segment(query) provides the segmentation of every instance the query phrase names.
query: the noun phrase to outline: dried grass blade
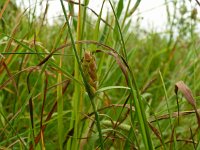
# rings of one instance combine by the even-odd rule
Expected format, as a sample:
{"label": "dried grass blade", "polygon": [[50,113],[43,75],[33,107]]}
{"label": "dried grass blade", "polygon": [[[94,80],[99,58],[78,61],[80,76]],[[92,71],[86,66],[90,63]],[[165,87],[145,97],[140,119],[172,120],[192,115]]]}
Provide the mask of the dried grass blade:
{"label": "dried grass blade", "polygon": [[[35,147],[37,145],[41,138],[41,132],[45,132],[44,131],[47,125],[43,125],[41,130],[35,138],[34,140],[35,144]],[[53,114],[54,110],[55,111],[57,107],[57,102],[56,100],[53,106],[46,119],[45,122],[48,122],[51,118]],[[33,144],[31,144],[29,150],[33,150]]]}
{"label": "dried grass blade", "polygon": [[192,93],[190,89],[188,87],[183,81],[180,81],[176,83],[175,86],[175,90],[176,96],[178,94],[178,90],[181,91],[181,92],[185,97],[188,102],[194,107],[196,107],[196,103],[192,95]]}
{"label": "dried grass blade", "polygon": [[195,111],[198,123],[199,129],[200,127],[200,116],[197,110],[196,106],[196,102],[192,94],[192,92],[189,88],[183,81],[180,81],[176,83],[175,86],[175,92],[177,96],[178,92],[179,89],[184,96],[188,102],[189,103],[192,105]]}
{"label": "dried grass blade", "polygon": [[3,60],[2,62],[3,66],[5,69],[8,75],[13,82],[17,95],[18,95],[18,90],[16,82],[13,77],[8,68],[5,62]]}
{"label": "dried grass blade", "polygon": [[119,54],[113,50],[114,51],[108,52],[106,52],[102,50],[96,50],[96,52],[103,52],[108,54],[114,57],[117,63],[124,75],[126,79],[127,84],[128,82],[128,74],[127,67],[124,63],[124,62],[121,58]]}
{"label": "dried grass blade", "polygon": [[8,5],[10,1],[11,0],[7,0],[4,5],[3,8],[0,13],[0,20],[2,18],[3,14],[6,9],[6,8]]}
{"label": "dried grass blade", "polygon": [[152,124],[148,122],[148,124],[151,129],[156,136],[160,141],[163,145],[162,139],[159,132],[157,128],[155,128]]}
{"label": "dried grass blade", "polygon": [[[45,129],[47,125],[45,124],[46,125],[42,125],[42,127],[40,131],[37,136],[36,136],[34,140],[35,144],[35,146],[38,144],[41,138],[41,133],[44,133]],[[57,107],[57,102],[56,100],[51,110],[48,114],[47,119],[46,117],[45,122],[48,122],[51,118],[53,114],[54,110],[55,111]],[[70,81],[69,79],[67,83],[68,83],[66,86],[66,90],[68,86],[70,82]],[[30,147],[30,150],[33,150],[33,143]]]}

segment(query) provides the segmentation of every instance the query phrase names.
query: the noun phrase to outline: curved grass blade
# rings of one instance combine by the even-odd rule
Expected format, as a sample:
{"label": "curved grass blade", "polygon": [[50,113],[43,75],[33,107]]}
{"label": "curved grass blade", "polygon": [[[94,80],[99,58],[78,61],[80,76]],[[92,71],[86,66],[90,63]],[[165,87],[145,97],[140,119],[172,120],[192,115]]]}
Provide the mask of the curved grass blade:
{"label": "curved grass blade", "polygon": [[196,106],[196,102],[192,94],[192,92],[188,87],[183,81],[180,81],[176,83],[175,86],[175,91],[176,95],[178,94],[178,90],[182,93],[188,102],[190,104],[191,104],[195,111],[196,115],[199,128],[200,128],[200,116],[197,110]]}

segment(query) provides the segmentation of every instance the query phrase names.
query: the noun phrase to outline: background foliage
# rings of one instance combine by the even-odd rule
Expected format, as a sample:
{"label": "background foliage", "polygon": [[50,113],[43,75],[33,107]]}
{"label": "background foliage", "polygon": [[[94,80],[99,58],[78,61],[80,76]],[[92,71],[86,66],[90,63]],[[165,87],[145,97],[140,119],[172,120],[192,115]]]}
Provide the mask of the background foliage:
{"label": "background foliage", "polygon": [[[198,30],[199,19],[197,15],[200,6],[196,3],[196,8],[190,8],[182,1],[166,2],[166,10],[168,14],[168,21],[165,31],[159,32],[155,30],[141,28],[139,16],[136,23],[131,21],[132,16],[142,0],[137,0],[134,5],[130,5],[130,0],[108,1],[102,1],[102,11],[105,2],[109,4],[111,9],[106,18],[102,19],[102,12],[96,12],[88,7],[89,0],[80,1],[60,1],[63,11],[63,16],[55,20],[53,24],[48,24],[46,16],[48,9],[48,3],[40,16],[36,16],[34,9],[41,5],[40,1],[30,8],[23,10],[17,6],[14,1],[0,1],[0,124],[0,149],[122,149],[199,149],[199,118],[198,113],[200,85],[199,64],[199,47],[200,49]],[[73,10],[77,7],[78,11]],[[185,82],[180,84],[181,80]]]}

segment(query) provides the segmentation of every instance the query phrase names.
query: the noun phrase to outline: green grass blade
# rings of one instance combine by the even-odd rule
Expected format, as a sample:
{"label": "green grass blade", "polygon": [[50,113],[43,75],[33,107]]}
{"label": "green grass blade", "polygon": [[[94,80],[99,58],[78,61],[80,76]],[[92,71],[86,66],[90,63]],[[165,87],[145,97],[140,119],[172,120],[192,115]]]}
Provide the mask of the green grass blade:
{"label": "green grass blade", "polygon": [[87,91],[90,98],[91,103],[94,111],[95,112],[95,116],[97,127],[99,133],[99,137],[101,148],[102,150],[104,149],[103,138],[102,136],[100,124],[99,117],[96,107],[94,103],[94,96],[90,88],[89,83],[87,83],[87,81],[85,77],[81,66],[80,59],[78,55],[78,54],[75,44],[71,30],[70,25],[68,20],[67,15],[64,4],[62,0],[60,0],[62,7],[63,12],[65,17],[66,23],[67,21],[68,30],[71,40],[73,49],[77,63],[78,63],[79,70],[83,79],[85,85],[86,91]]}
{"label": "green grass blade", "polygon": [[127,60],[128,60],[126,49],[125,44],[123,37],[122,32],[120,28],[120,25],[116,14],[113,6],[110,0],[109,1],[110,5],[112,9],[113,13],[115,17],[116,23],[118,30],[118,31],[120,34],[121,41],[123,50],[123,55],[126,61]]}
{"label": "green grass blade", "polygon": [[172,113],[169,106],[169,101],[168,103],[169,99],[167,93],[165,84],[163,78],[163,77],[160,71],[159,72],[159,73],[162,84],[165,95],[166,102],[167,110],[169,114],[169,118],[171,130],[171,134],[173,134],[173,145],[176,150],[177,141],[176,143],[176,137],[173,133],[175,129],[174,129],[172,117]]}

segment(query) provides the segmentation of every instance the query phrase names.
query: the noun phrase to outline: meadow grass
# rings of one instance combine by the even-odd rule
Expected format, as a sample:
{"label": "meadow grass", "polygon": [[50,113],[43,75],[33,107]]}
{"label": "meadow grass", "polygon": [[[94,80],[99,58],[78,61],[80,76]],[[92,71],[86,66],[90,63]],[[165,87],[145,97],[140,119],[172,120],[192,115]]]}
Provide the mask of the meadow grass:
{"label": "meadow grass", "polygon": [[[188,8],[183,1],[170,2],[165,0],[166,10],[168,18],[165,31],[159,32],[155,30],[140,28],[140,17],[135,14],[142,0],[138,0],[132,5],[131,0],[123,1],[102,0],[100,13],[88,7],[90,0],[76,1],[59,1],[63,14],[60,18],[55,19],[53,24],[48,23],[47,14],[49,6],[48,2],[39,17],[36,13],[36,9],[42,5],[39,1],[24,10],[18,6],[13,1],[5,0],[0,3],[0,127],[0,149],[87,149],[143,149],[147,150],[160,149],[200,149],[199,139],[200,135],[199,129],[200,125],[199,108],[200,77],[198,72],[200,68],[199,61],[199,38],[197,28],[199,21],[196,7]],[[111,8],[105,19],[101,17],[106,5]],[[133,16],[138,17],[137,22],[131,21]]]}

